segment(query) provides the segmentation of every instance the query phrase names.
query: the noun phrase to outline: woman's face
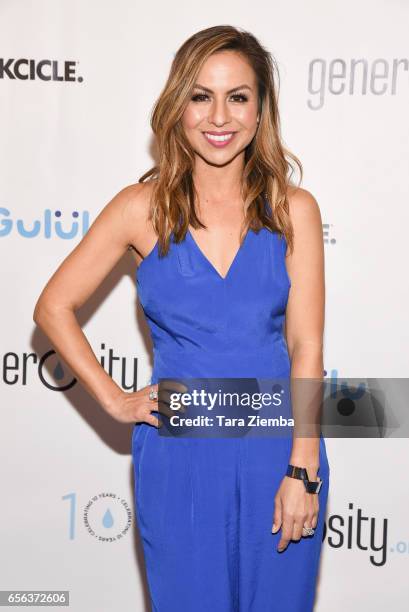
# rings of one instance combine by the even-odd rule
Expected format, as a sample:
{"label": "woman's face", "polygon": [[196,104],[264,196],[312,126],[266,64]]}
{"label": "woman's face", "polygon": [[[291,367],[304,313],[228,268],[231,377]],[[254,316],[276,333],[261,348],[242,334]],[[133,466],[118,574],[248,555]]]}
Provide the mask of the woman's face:
{"label": "woman's face", "polygon": [[196,154],[210,164],[220,166],[230,162],[246,148],[253,138],[257,130],[258,108],[258,92],[256,74],[243,55],[232,51],[222,51],[214,54],[208,58],[199,73],[191,96],[182,118],[182,125],[187,138]]}

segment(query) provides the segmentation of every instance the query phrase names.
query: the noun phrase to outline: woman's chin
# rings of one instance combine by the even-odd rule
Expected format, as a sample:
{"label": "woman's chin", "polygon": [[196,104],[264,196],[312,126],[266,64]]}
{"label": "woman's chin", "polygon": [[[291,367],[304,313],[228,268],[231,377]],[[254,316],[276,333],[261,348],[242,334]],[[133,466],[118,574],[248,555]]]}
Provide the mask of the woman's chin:
{"label": "woman's chin", "polygon": [[212,152],[200,150],[195,150],[195,153],[204,160],[207,164],[221,167],[226,165],[233,161],[240,153],[244,153],[244,149],[242,150],[228,151],[216,150]]}

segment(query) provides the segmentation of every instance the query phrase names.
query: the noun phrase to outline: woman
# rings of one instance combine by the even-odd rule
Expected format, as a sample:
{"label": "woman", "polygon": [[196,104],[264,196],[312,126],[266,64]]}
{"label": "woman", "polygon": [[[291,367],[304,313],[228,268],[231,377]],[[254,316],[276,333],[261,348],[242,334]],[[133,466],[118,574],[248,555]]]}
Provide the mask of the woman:
{"label": "woman", "polygon": [[[280,139],[278,97],[272,57],[251,34],[229,26],[216,26],[196,33],[180,47],[173,61],[168,80],[156,104],[151,123],[158,143],[159,163],[135,184],[125,187],[107,204],[82,240],[48,282],[36,306],[34,318],[86,388],[112,417],[123,423],[135,422],[132,441],[137,517],[143,544],[152,608],[158,612],[245,611],[307,612],[313,605],[328,491],[329,469],[323,437],[183,437],[159,435],[161,413],[170,415],[157,399],[159,378],[282,378],[320,379],[323,373],[324,269],[322,226],[318,203],[308,191],[292,185],[288,176],[291,158],[303,172],[299,160],[285,149]],[[135,393],[124,393],[100,366],[73,314],[92,294],[128,247],[132,250],[138,265],[137,278],[138,294],[151,330],[154,346],[154,363],[151,384]]]}

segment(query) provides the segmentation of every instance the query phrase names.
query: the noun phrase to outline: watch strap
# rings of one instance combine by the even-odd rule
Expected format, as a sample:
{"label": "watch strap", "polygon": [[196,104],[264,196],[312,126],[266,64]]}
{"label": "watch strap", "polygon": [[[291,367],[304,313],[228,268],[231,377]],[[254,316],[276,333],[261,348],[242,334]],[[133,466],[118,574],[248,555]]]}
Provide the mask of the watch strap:
{"label": "watch strap", "polygon": [[290,477],[298,479],[303,480],[306,490],[309,493],[318,494],[322,486],[322,479],[319,477],[317,477],[317,481],[310,481],[308,477],[307,469],[303,467],[296,466],[289,464],[287,468],[286,475]]}

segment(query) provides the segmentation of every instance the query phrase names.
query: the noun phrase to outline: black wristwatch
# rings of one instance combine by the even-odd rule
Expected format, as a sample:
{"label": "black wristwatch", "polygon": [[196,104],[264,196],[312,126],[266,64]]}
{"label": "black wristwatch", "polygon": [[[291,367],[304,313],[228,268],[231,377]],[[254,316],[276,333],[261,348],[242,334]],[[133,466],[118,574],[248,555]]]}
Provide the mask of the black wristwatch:
{"label": "black wristwatch", "polygon": [[306,490],[309,493],[318,494],[321,488],[323,482],[321,478],[317,476],[317,481],[310,481],[308,477],[307,468],[299,467],[289,464],[287,470],[286,475],[294,478],[303,480]]}

